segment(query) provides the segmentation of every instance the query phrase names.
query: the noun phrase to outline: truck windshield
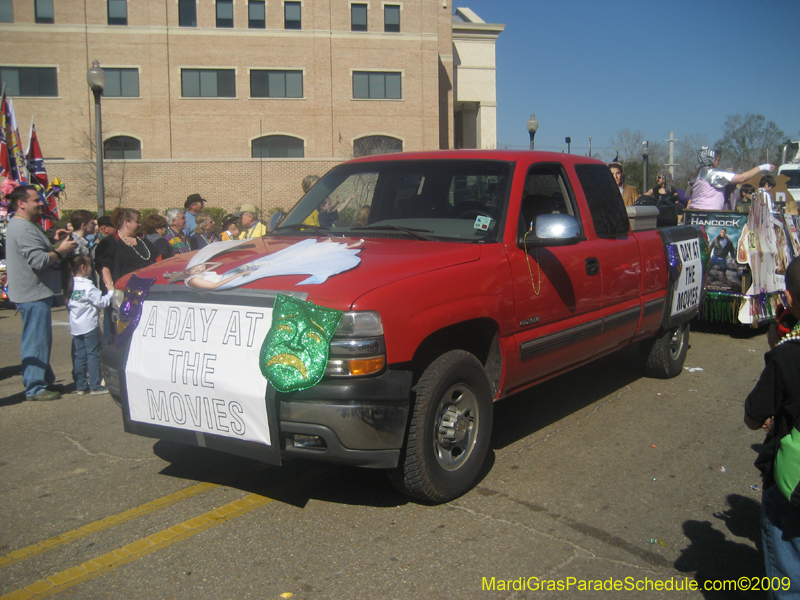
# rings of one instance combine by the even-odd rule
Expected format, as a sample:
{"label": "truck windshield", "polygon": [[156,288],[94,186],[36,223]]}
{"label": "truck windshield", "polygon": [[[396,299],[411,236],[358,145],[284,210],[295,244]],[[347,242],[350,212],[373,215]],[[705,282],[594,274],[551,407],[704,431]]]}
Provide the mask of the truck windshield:
{"label": "truck windshield", "polygon": [[274,231],[275,235],[320,235],[321,231],[349,237],[401,237],[417,239],[474,242],[497,241],[505,213],[513,164],[505,161],[477,160],[390,160],[345,164],[336,167],[323,177],[291,211]]}

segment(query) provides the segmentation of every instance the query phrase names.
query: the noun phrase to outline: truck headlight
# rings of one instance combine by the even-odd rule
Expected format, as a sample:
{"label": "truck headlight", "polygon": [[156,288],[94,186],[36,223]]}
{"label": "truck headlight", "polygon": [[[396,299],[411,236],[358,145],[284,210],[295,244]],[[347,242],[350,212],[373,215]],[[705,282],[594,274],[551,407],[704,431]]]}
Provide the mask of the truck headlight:
{"label": "truck headlight", "polygon": [[370,375],[381,372],[386,366],[385,346],[382,323],[379,314],[374,311],[352,311],[344,314],[330,344],[330,351],[326,375],[334,377],[349,377]]}

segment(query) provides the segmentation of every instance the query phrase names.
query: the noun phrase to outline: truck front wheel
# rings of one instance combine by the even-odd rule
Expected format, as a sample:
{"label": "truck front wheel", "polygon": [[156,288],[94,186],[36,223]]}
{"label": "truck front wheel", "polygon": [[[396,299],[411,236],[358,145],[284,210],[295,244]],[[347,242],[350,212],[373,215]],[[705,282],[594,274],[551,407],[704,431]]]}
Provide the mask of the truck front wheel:
{"label": "truck front wheel", "polygon": [[429,502],[446,502],[466,492],[474,482],[484,462],[488,449],[492,426],[493,407],[491,389],[482,364],[474,355],[462,350],[452,350],[440,356],[427,367],[414,389],[416,397],[410,421],[406,445],[397,469],[390,472],[390,480],[402,493]]}
{"label": "truck front wheel", "polygon": [[675,377],[682,371],[689,344],[689,323],[687,322],[674,328],[660,331],[654,339],[643,342],[642,349],[645,355],[645,371],[648,376],[663,379]]}

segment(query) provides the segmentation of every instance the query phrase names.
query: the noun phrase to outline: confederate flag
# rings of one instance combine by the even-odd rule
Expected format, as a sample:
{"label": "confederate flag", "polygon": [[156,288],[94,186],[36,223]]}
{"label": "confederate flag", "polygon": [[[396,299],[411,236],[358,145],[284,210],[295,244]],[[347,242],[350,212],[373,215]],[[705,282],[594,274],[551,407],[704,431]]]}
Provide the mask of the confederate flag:
{"label": "confederate flag", "polygon": [[48,176],[46,171],[42,153],[36,132],[34,123],[32,118],[28,148],[26,151],[26,156],[28,163],[29,174],[31,181],[40,184],[45,191],[49,184]]}
{"label": "confederate flag", "polygon": [[3,93],[0,110],[0,128],[2,132],[0,136],[0,142],[2,146],[0,154],[0,168],[3,176],[23,184],[27,184],[27,176],[24,157],[22,151],[12,100]]}

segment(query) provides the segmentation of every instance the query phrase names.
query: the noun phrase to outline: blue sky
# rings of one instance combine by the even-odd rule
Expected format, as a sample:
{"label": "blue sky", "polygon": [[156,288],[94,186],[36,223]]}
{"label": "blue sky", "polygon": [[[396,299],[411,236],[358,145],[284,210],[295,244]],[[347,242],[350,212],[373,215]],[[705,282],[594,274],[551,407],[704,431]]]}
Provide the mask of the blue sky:
{"label": "blue sky", "polygon": [[485,21],[507,26],[497,41],[498,147],[528,147],[526,122],[533,111],[540,123],[536,138],[536,149],[561,151],[566,136],[572,137],[572,153],[587,154],[591,135],[593,153],[614,156],[609,141],[622,129],[641,130],[649,141],[663,141],[674,131],[676,137],[705,134],[712,143],[721,137],[726,116],[737,113],[761,114],[773,121],[793,140],[800,139],[800,0],[667,0],[569,0],[555,1],[521,0],[457,0],[453,6],[470,8]]}

